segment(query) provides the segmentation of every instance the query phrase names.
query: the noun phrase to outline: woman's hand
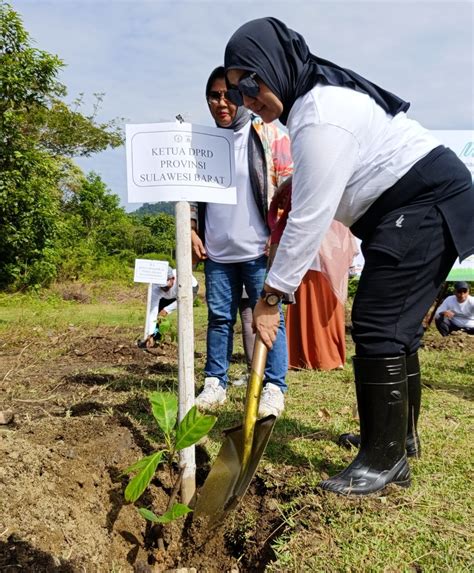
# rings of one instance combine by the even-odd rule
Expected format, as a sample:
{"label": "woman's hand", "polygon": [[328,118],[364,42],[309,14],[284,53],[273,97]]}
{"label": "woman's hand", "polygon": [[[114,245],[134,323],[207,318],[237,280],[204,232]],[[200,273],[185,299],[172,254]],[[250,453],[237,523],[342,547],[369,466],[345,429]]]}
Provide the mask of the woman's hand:
{"label": "woman's hand", "polygon": [[288,194],[291,193],[292,185],[292,176],[290,176],[280,184],[276,190],[272,199],[272,203],[274,200],[277,204],[279,209],[284,209],[286,205],[288,198]]}
{"label": "woman's hand", "polygon": [[271,349],[276,338],[280,320],[280,310],[278,305],[274,306],[270,306],[261,299],[259,299],[253,311],[253,330],[260,335],[262,342],[266,345],[268,349]]}
{"label": "woman's hand", "polygon": [[271,242],[271,236],[269,236],[266,241],[264,248],[264,253],[268,258],[270,254]]}
{"label": "woman's hand", "polygon": [[207,254],[204,246],[201,239],[197,233],[193,228],[191,231],[192,253],[192,261],[194,265],[198,262],[207,258]]}

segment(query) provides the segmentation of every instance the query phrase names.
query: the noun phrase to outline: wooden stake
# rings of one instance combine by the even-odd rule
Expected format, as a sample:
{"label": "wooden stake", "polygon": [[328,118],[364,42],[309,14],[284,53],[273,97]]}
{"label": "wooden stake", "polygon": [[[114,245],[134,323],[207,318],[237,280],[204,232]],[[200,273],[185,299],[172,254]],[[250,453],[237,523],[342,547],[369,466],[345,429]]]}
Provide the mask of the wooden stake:
{"label": "wooden stake", "polygon": [[[190,206],[188,202],[182,201],[176,203],[175,209],[176,227],[177,278],[178,286],[178,362],[179,402],[178,417],[180,422],[194,404],[195,391],[194,386],[194,332],[192,278],[191,238],[190,215]],[[188,504],[194,495],[196,487],[195,482],[196,465],[195,460],[195,447],[191,446],[180,451],[180,460],[179,464],[183,471],[181,487],[181,499],[183,504]]]}

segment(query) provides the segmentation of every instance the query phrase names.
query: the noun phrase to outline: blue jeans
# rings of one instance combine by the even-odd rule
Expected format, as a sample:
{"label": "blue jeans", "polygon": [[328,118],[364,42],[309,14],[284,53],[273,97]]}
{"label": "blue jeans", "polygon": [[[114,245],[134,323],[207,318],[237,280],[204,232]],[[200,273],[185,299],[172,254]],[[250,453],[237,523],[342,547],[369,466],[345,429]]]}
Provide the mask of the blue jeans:
{"label": "blue jeans", "polygon": [[[206,377],[217,377],[222,387],[226,387],[228,380],[228,370],[233,349],[233,331],[243,287],[245,286],[252,308],[255,306],[264,283],[266,272],[267,257],[263,256],[252,261],[236,263],[220,263],[207,259],[205,263],[206,296],[208,309],[207,352],[205,371]],[[285,325],[283,315],[280,308],[280,323],[276,339],[271,350],[268,355],[264,376],[264,384],[271,382],[279,387],[285,393],[287,389],[285,378],[288,367],[288,358]]]}

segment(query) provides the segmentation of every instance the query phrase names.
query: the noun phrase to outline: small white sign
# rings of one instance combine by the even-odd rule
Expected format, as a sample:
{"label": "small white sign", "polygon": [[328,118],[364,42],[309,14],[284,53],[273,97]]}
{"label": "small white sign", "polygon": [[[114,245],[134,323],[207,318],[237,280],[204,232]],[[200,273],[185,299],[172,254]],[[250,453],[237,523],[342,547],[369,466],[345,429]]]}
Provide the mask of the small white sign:
{"label": "small white sign", "polygon": [[152,124],[131,124],[126,126],[128,202],[188,201],[197,201],[230,204],[236,204],[234,143],[234,135],[232,130],[201,126],[188,123],[156,123]]}
{"label": "small white sign", "polygon": [[157,285],[166,286],[168,269],[169,265],[167,261],[162,261],[142,259],[135,259],[134,282],[159,284]]}

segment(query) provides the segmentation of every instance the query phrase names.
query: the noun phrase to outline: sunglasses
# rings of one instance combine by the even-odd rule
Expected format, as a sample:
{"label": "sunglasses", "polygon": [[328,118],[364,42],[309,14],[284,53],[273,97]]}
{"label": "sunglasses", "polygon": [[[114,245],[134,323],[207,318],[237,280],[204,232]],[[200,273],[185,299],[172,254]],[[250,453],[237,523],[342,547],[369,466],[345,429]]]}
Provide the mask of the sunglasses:
{"label": "sunglasses", "polygon": [[230,101],[229,99],[228,92],[226,91],[210,91],[207,96],[207,99],[208,103],[218,104],[223,97],[226,101]]}
{"label": "sunglasses", "polygon": [[243,96],[254,98],[258,95],[260,88],[257,79],[257,75],[255,72],[249,73],[240,78],[237,85],[228,84],[228,90],[227,92],[229,101],[238,106],[243,106]]}

